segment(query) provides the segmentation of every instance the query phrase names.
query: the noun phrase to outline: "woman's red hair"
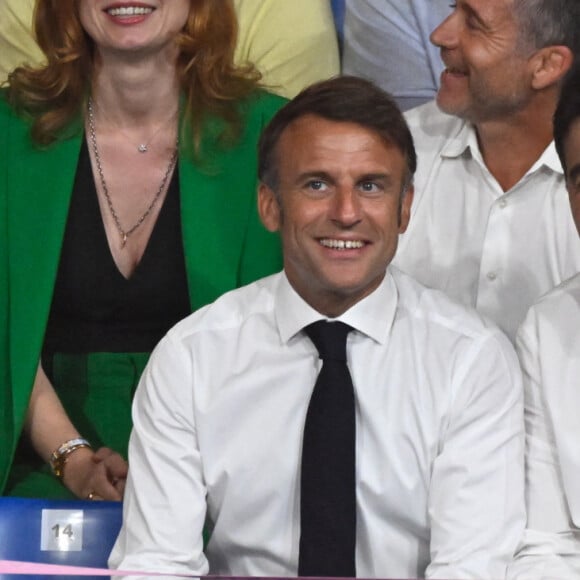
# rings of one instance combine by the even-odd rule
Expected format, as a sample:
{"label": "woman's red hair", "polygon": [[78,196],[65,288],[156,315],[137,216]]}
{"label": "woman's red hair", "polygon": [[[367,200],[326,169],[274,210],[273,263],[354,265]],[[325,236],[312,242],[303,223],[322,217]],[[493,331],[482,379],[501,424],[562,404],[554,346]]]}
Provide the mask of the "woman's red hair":
{"label": "woman's red hair", "polygon": [[[36,39],[46,58],[46,64],[37,68],[25,66],[15,69],[9,76],[8,96],[14,106],[33,117],[32,136],[37,143],[45,145],[55,140],[67,125],[84,110],[90,90],[94,67],[94,44],[81,26],[78,9],[78,0],[37,0],[34,19]],[[233,60],[237,37],[237,18],[231,0],[190,0],[190,12],[185,28],[176,40],[180,48],[177,64],[177,74],[184,102],[185,116],[191,127],[195,148],[199,145],[201,127],[207,115],[218,116],[225,121],[228,135],[234,137],[241,129],[237,103],[257,88],[260,75],[253,66],[237,67]]]}

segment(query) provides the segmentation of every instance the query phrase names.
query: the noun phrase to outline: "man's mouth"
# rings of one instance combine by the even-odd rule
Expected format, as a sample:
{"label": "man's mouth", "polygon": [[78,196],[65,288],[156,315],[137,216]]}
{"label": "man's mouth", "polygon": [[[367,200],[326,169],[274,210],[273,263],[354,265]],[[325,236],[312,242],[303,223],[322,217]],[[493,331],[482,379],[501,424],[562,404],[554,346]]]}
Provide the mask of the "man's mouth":
{"label": "man's mouth", "polygon": [[323,238],[318,241],[323,246],[331,249],[340,250],[360,249],[364,247],[366,243],[362,240],[348,240],[328,238]]}
{"label": "man's mouth", "polygon": [[447,66],[445,70],[448,74],[450,74],[460,76],[467,76],[467,71],[453,66]]}

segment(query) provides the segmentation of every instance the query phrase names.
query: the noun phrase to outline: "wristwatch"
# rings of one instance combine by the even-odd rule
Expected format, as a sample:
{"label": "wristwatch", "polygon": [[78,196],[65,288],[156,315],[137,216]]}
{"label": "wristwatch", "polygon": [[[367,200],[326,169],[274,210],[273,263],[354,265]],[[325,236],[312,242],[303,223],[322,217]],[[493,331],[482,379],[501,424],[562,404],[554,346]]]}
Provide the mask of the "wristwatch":
{"label": "wristwatch", "polygon": [[62,444],[51,454],[50,463],[51,468],[55,476],[62,481],[64,472],[64,466],[71,454],[78,449],[83,448],[93,448],[86,439],[78,437],[67,441]]}

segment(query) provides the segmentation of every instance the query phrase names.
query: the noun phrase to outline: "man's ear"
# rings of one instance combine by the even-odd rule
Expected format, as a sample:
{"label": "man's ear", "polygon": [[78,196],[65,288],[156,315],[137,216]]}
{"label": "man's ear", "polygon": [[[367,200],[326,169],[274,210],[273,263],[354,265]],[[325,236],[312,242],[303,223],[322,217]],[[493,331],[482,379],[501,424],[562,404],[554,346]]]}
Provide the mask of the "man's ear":
{"label": "man's ear", "polygon": [[532,87],[537,90],[545,89],[560,82],[570,68],[573,62],[573,52],[566,46],[554,45],[537,50],[531,58],[532,72]]}
{"label": "man's ear", "polygon": [[414,195],[414,186],[410,185],[406,191],[400,205],[399,222],[399,233],[404,233],[408,226],[410,220],[411,208]]}
{"label": "man's ear", "polygon": [[272,189],[264,183],[261,182],[258,189],[258,211],[262,222],[266,229],[271,232],[279,231],[281,224],[281,209],[276,195]]}

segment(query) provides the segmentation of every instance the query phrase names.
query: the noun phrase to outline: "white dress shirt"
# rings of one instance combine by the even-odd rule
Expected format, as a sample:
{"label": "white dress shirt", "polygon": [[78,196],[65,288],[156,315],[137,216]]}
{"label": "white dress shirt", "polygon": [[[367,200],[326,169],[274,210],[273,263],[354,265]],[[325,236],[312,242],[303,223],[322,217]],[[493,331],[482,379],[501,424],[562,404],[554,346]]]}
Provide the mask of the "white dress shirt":
{"label": "white dress shirt", "polygon": [[526,474],[528,522],[523,546],[509,575],[515,578],[580,578],[580,320],[580,274],[543,297],[532,307],[518,334],[516,342],[524,374],[526,438]]}
{"label": "white dress shirt", "polygon": [[439,288],[458,301],[473,307],[496,322],[512,340],[528,309],[540,296],[580,270],[580,241],[571,214],[561,166],[552,143],[522,179],[505,193],[484,164],[473,126],[456,117],[441,113],[434,102],[408,112],[406,117],[412,131],[418,155],[418,168],[415,180],[415,195],[409,227],[401,237],[399,247],[393,263],[427,286]]}
{"label": "white dress shirt", "polygon": [[[302,433],[308,403],[321,364],[316,349],[301,328],[324,317],[304,303],[281,273],[227,294],[174,327],[155,350],[134,399],[134,425],[129,454],[130,473],[124,500],[124,524],[110,560],[114,568],[181,573],[279,577],[296,575],[300,529],[299,492]],[[347,357],[356,393],[357,574],[361,577],[502,578],[523,531],[523,401],[520,372],[515,352],[503,333],[437,291],[427,290],[400,272],[390,271],[378,289],[338,318],[355,328],[348,336]],[[204,555],[202,548],[202,528],[206,519],[212,535]]]}
{"label": "white dress shirt", "polygon": [[346,0],[344,26],[343,73],[364,77],[374,82],[393,95],[401,108],[406,110],[433,99],[439,85],[439,80],[443,67],[439,48],[431,44],[429,35],[452,11],[449,0]]}

